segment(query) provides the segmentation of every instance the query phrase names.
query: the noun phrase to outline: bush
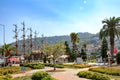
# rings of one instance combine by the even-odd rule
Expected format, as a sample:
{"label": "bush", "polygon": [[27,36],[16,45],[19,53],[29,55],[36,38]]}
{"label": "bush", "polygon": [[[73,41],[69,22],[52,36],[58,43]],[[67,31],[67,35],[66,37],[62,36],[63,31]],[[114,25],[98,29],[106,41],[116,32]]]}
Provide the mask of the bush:
{"label": "bush", "polygon": [[42,72],[37,72],[32,75],[32,80],[41,80],[48,75],[50,75],[48,73],[44,72],[40,71]]}
{"label": "bush", "polygon": [[44,67],[44,65],[39,63],[22,63],[21,66],[29,67],[33,69],[43,69]]}
{"label": "bush", "polygon": [[99,67],[95,68],[90,68],[89,71],[92,71],[101,73],[111,75],[120,76],[120,69],[113,68],[103,67]]}
{"label": "bush", "polygon": [[53,67],[53,64],[48,63],[44,63],[45,66]]}
{"label": "bush", "polygon": [[48,75],[41,80],[56,80],[54,78],[49,75]]}
{"label": "bush", "polygon": [[55,79],[51,77],[48,73],[41,71],[39,72],[37,72],[32,75],[32,80],[55,80]]}
{"label": "bush", "polygon": [[117,65],[118,64],[120,64],[120,51],[116,56]]}
{"label": "bush", "polygon": [[76,74],[80,77],[91,79],[94,80],[111,80],[110,77],[104,74],[99,73],[95,72],[87,71],[82,71]]}

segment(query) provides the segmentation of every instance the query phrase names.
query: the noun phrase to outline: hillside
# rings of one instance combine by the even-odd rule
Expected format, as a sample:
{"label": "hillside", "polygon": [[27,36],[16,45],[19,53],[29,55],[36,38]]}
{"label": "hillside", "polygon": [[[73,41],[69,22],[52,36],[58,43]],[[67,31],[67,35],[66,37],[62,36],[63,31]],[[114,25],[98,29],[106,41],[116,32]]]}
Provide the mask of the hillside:
{"label": "hillside", "polygon": [[[69,35],[66,35],[62,36],[58,36],[46,37],[42,38],[42,37],[36,39],[36,42],[34,38],[33,38],[32,42],[34,50],[36,48],[37,49],[41,48],[42,42],[42,40],[44,40],[44,44],[54,44],[61,41],[68,41],[68,42],[71,46],[71,42],[70,37]],[[99,39],[98,34],[92,34],[87,32],[83,33],[79,32],[78,35],[80,39],[80,43],[85,42],[89,43],[87,44],[92,44],[96,45],[100,44],[100,40]],[[23,48],[22,47],[23,43],[22,39],[20,42],[19,40],[19,50],[22,51],[24,50],[22,50]],[[29,47],[28,42],[28,40],[26,40],[26,49]],[[15,43],[12,44],[15,45]],[[35,45],[36,43],[36,47]]]}
{"label": "hillside", "polygon": [[[57,36],[47,37],[41,38],[41,37],[36,39],[36,42],[34,38],[33,40],[33,44],[35,44],[36,43],[38,47],[40,47],[42,43],[41,43],[43,39],[44,41],[44,43],[47,44],[53,44],[57,43],[61,41],[68,41],[69,44],[71,44],[71,40],[69,35],[66,35],[62,36]],[[80,39],[80,43],[85,42],[89,43],[90,44],[94,44],[95,45],[100,43],[99,39],[98,34],[92,34],[87,32],[83,33],[79,32],[81,33],[78,33],[78,35]]]}

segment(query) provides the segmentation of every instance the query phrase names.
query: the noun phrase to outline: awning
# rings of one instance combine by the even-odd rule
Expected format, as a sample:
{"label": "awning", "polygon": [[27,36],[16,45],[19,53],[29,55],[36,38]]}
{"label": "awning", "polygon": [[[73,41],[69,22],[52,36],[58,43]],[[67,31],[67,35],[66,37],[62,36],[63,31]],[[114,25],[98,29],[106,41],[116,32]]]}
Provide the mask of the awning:
{"label": "awning", "polygon": [[10,60],[10,62],[14,62],[12,61],[16,62],[20,62],[19,58],[13,57],[11,57]]}

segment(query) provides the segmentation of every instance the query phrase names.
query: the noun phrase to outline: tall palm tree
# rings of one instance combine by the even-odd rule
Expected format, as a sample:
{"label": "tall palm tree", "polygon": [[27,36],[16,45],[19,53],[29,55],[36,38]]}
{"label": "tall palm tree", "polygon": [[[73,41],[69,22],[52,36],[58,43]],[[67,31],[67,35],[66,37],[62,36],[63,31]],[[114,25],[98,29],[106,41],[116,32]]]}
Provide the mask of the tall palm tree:
{"label": "tall palm tree", "polygon": [[72,45],[73,43],[73,52],[76,56],[76,63],[77,61],[77,52],[75,51],[79,50],[77,48],[77,43],[81,42],[80,41],[80,38],[78,37],[78,33],[72,33],[70,34]]}
{"label": "tall palm tree", "polygon": [[115,18],[117,17],[110,17],[109,19],[107,18],[102,21],[103,25],[103,27],[100,31],[100,36],[99,34],[100,39],[104,39],[105,37],[109,37],[110,41],[110,49],[112,60],[113,60],[114,46],[114,39],[117,35],[118,38],[120,34],[120,17]]}

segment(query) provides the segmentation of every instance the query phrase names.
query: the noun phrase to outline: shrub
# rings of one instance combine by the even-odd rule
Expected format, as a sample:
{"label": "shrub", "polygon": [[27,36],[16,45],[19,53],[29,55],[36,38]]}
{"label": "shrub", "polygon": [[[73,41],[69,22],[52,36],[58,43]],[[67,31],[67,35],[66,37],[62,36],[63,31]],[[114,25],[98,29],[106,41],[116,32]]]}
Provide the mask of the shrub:
{"label": "shrub", "polygon": [[116,56],[117,65],[118,64],[120,64],[120,51]]}
{"label": "shrub", "polygon": [[32,75],[32,80],[42,80],[45,76],[50,75],[48,73],[44,72],[40,71],[42,72],[37,72]]}
{"label": "shrub", "polygon": [[22,63],[21,66],[29,67],[33,69],[43,69],[44,67],[44,65],[39,63]]}
{"label": "shrub", "polygon": [[54,78],[49,75],[48,75],[41,80],[56,80]]}
{"label": "shrub", "polygon": [[[56,68],[64,68],[64,65],[62,64],[56,64]],[[53,64],[48,63],[44,63],[45,66],[53,67]]]}
{"label": "shrub", "polygon": [[48,73],[41,71],[37,72],[32,75],[32,80],[55,80],[55,79],[51,77]]}
{"label": "shrub", "polygon": [[82,71],[76,74],[80,77],[91,79],[94,80],[111,80],[110,77],[104,74],[99,73],[95,72],[87,71]]}
{"label": "shrub", "polygon": [[44,63],[45,66],[53,67],[53,64],[48,63]]}
{"label": "shrub", "polygon": [[100,73],[107,74],[111,75],[120,76],[120,69],[113,68],[105,67],[98,67],[96,68],[90,68],[89,71],[99,72]]}

